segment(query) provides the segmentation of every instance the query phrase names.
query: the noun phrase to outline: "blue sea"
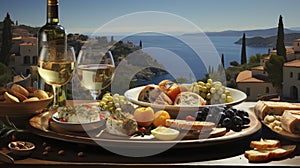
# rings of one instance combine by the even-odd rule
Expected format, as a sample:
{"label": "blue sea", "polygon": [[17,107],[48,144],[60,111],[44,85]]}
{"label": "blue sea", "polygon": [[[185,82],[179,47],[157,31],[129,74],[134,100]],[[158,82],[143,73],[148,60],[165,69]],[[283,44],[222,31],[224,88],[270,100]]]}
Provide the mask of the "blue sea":
{"label": "blue sea", "polygon": [[[143,51],[150,55],[160,63],[164,65],[174,79],[182,77],[188,79],[203,79],[211,68],[216,69],[221,62],[221,55],[224,54],[224,65],[226,69],[229,66],[231,61],[236,61],[240,64],[241,50],[241,45],[233,43],[241,38],[236,36],[209,36],[211,37],[197,35],[193,36],[189,35],[175,36],[157,34],[153,35],[136,35],[124,37],[115,37],[115,40],[121,40],[124,42],[132,41],[135,45],[139,45],[141,40]],[[246,54],[248,58],[251,56],[258,54],[264,54],[268,53],[269,47],[246,47]],[[170,78],[170,76],[165,76],[164,78]]]}

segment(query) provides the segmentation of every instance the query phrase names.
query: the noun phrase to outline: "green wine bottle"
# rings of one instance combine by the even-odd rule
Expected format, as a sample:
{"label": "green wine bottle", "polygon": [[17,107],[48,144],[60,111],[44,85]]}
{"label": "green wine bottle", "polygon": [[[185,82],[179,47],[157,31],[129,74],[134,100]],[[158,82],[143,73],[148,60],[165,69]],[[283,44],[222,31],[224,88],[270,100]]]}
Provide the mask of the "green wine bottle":
{"label": "green wine bottle", "polygon": [[[38,33],[38,56],[41,56],[41,54],[47,54],[48,61],[49,60],[58,60],[61,58],[63,59],[65,54],[67,53],[67,37],[65,29],[62,25],[59,24],[59,1],[57,0],[47,0],[47,20],[45,25],[41,27]],[[52,87],[45,82],[41,77],[39,77],[38,82],[38,88],[47,91],[52,92]],[[59,89],[59,94],[56,95],[62,95],[66,95],[66,87],[64,86]],[[60,105],[66,104],[65,103],[66,99],[62,99],[61,97],[57,97],[57,101],[58,100]]]}

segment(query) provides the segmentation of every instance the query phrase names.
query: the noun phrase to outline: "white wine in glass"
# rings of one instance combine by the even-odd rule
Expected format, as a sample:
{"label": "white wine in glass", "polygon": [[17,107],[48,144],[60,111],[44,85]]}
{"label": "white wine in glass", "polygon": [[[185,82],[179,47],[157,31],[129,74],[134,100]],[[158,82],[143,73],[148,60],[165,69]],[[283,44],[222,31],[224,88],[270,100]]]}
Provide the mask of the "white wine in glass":
{"label": "white wine in glass", "polygon": [[90,91],[90,93],[94,100],[98,99],[97,98],[100,94],[102,89],[104,89],[109,86],[114,75],[115,66],[113,57],[110,51],[108,51],[104,53],[98,50],[86,50],[84,49],[80,51],[78,58],[78,67],[77,74],[81,84],[81,86]]}
{"label": "white wine in glass", "polygon": [[42,51],[39,57],[38,64],[38,72],[41,77],[44,81],[46,83],[52,86],[53,90],[54,97],[53,104],[51,108],[51,109],[55,109],[59,106],[58,103],[58,97],[59,99],[58,91],[61,86],[67,84],[72,78],[74,73],[75,65],[75,55],[74,48],[72,47],[68,47],[67,51],[64,57],[63,58],[60,54],[60,57],[53,56],[53,55],[49,57],[48,51],[50,51],[46,48],[44,52]]}

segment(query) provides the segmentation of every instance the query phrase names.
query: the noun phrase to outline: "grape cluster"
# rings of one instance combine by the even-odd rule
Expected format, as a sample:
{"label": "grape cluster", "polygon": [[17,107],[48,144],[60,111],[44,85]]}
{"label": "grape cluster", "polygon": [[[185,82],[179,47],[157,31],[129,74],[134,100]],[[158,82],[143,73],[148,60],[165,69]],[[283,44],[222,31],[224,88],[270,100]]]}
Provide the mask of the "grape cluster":
{"label": "grape cluster", "polygon": [[202,81],[192,83],[190,89],[190,91],[198,94],[205,99],[209,101],[209,104],[219,104],[228,103],[233,101],[233,99],[231,96],[230,91],[229,91],[223,86],[221,82],[217,81],[213,81],[212,79],[208,79],[206,83]]}
{"label": "grape cluster", "polygon": [[195,117],[197,121],[206,121],[215,123],[218,126],[225,127],[228,131],[232,130],[236,132],[240,131],[247,126],[250,122],[249,116],[248,112],[247,112],[243,110],[239,110],[234,108],[227,108],[224,106],[206,106],[208,107],[204,107],[201,111],[196,112]]}
{"label": "grape cluster", "polygon": [[99,103],[99,107],[103,110],[106,110],[111,112],[115,112],[116,110],[120,111],[120,110],[124,112],[133,112],[134,110],[134,109],[133,105],[129,102],[127,100],[123,95],[116,94],[112,95],[112,94],[108,92],[109,93],[105,93]]}

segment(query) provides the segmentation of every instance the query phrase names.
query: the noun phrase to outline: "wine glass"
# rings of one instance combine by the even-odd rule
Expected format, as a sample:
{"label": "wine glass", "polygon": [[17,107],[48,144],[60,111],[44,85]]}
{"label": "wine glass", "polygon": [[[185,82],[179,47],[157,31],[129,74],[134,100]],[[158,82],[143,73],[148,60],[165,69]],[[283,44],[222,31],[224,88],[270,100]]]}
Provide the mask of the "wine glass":
{"label": "wine glass", "polygon": [[50,50],[46,46],[44,47],[43,47],[40,56],[39,54],[38,67],[38,72],[44,82],[52,86],[53,90],[53,103],[51,107],[48,109],[53,110],[58,109],[59,105],[59,101],[58,103],[59,97],[59,90],[61,86],[66,84],[72,79],[74,72],[76,59],[75,61],[75,54],[74,49],[72,46],[68,46],[66,51],[63,49],[59,51],[59,47],[54,51],[55,50]]}
{"label": "wine glass", "polygon": [[90,91],[90,93],[93,98],[93,100],[97,100],[97,97],[101,94],[101,90],[104,89],[110,85],[113,77],[114,75],[115,65],[113,57],[111,51],[102,51],[101,49],[83,48],[82,48],[78,56],[77,63],[78,67],[77,71],[78,77],[80,81],[81,86]]}

